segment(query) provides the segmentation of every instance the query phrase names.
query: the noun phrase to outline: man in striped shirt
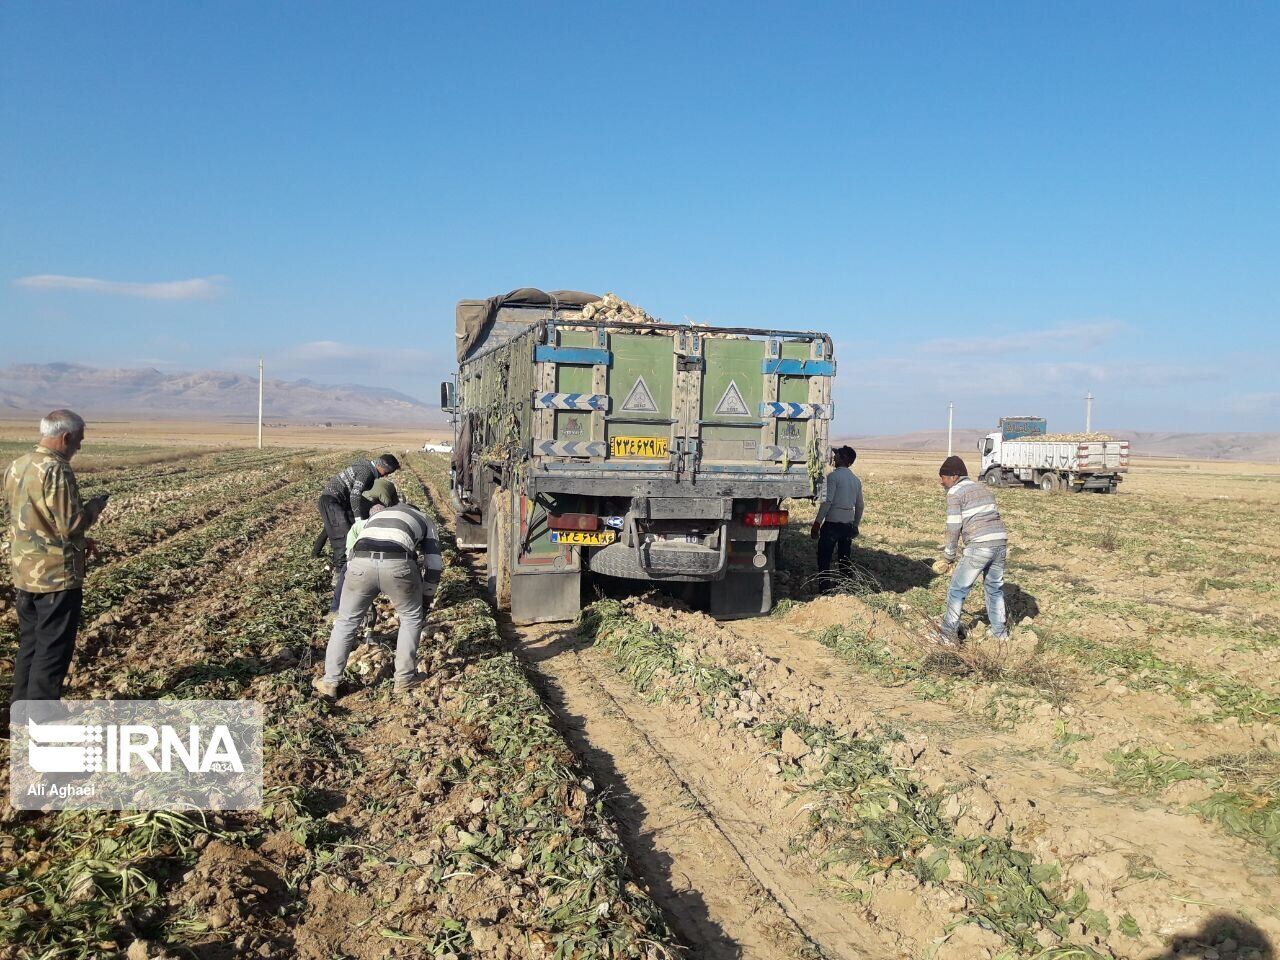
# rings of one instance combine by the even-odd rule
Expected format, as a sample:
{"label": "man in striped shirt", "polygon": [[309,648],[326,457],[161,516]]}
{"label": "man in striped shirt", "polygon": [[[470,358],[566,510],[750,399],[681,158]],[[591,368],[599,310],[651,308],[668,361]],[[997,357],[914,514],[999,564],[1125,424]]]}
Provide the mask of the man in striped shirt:
{"label": "man in striped shirt", "polygon": [[394,676],[395,692],[403,693],[418,685],[425,677],[416,671],[417,649],[429,603],[433,598],[444,566],[437,531],[432,520],[411,504],[399,503],[381,510],[367,520],[353,545],[348,562],[339,610],[328,642],[324,677],[313,681],[313,688],[324,697],[337,697],[344,669],[365,615],[379,592],[388,595],[399,617]]}
{"label": "man in striped shirt", "polygon": [[943,644],[954,645],[959,642],[958,631],[963,604],[978,577],[983,575],[988,616],[992,636],[1000,639],[1007,636],[1003,587],[1003,578],[1007,554],[1007,531],[1000,517],[993,494],[987,486],[969,479],[966,465],[959,456],[948,456],[940,468],[939,479],[946,492],[947,516],[947,539],[943,555],[948,562],[956,561],[958,542],[964,540],[964,554],[954,569],[948,591],[947,608],[941,626]]}

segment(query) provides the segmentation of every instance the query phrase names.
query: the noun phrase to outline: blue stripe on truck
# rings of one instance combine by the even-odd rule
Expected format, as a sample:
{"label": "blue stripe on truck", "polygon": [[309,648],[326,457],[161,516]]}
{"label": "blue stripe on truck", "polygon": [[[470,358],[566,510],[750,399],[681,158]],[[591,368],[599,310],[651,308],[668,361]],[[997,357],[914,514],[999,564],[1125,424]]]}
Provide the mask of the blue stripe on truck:
{"label": "blue stripe on truck", "polygon": [[569,347],[559,347],[547,345],[539,345],[535,347],[534,359],[538,362],[552,362],[561,364],[584,365],[611,365],[611,353],[607,350],[591,348]]}
{"label": "blue stripe on truck", "polygon": [[762,363],[762,372],[767,375],[775,374],[788,375],[819,376],[835,376],[835,361],[823,360],[805,360],[785,358],[765,358]]}

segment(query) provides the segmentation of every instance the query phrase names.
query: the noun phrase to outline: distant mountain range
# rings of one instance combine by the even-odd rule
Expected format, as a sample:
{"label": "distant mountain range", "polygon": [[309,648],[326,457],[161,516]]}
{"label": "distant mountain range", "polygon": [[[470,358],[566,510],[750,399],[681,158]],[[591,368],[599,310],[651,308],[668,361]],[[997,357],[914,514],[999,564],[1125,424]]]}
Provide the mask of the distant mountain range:
{"label": "distant mountain range", "polygon": [[[1161,432],[1100,428],[1110,435],[1130,441],[1132,455],[1200,459],[1218,459],[1272,462],[1280,461],[1280,433],[1229,433]],[[852,444],[855,448],[945,452],[947,448],[946,430],[932,430],[893,435],[844,437],[840,442]],[[977,441],[989,431],[958,429],[953,433],[953,449],[962,456],[976,452]]]}
{"label": "distant mountain range", "polygon": [[[216,371],[165,373],[152,368],[103,369],[72,363],[14,364],[0,368],[0,414],[42,413],[59,406],[71,407],[91,419],[115,416],[204,419],[253,419],[257,416],[258,382],[255,377]],[[399,425],[419,425],[442,422],[440,412],[414,398],[392,390],[354,385],[323,385],[306,380],[288,381],[267,379],[264,392],[264,418],[271,420]]]}
{"label": "distant mountain range", "polygon": [[[111,417],[252,420],[257,412],[257,381],[254,377],[215,371],[167,373],[151,368],[102,369],[73,363],[15,364],[0,368],[0,415],[41,414],[61,405],[73,408],[92,419]],[[264,412],[268,421],[321,422],[416,426],[444,423],[440,410],[398,391],[357,385],[324,385],[305,380],[266,380]],[[1134,455],[1280,462],[1280,433],[1197,433],[1155,432],[1105,428],[1111,435],[1129,439]],[[946,452],[946,432],[937,430],[875,436],[846,436],[841,440],[860,448]],[[953,447],[963,455],[975,450],[977,439],[987,431],[955,430]]]}

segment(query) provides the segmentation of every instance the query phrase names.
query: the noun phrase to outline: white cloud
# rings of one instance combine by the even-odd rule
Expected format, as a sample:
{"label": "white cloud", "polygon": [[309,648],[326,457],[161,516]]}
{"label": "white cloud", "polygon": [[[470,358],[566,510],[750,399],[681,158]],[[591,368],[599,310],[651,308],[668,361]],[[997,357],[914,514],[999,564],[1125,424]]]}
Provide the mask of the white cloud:
{"label": "white cloud", "polygon": [[205,300],[217,298],[222,291],[226,277],[216,276],[161,282],[130,282],[47,274],[20,277],[12,282],[16,286],[37,290],[67,290],[157,300]]}
{"label": "white cloud", "polygon": [[987,354],[997,355],[1013,352],[1028,352],[1046,349],[1067,349],[1086,350],[1093,349],[1111,340],[1124,326],[1115,320],[1096,322],[1069,324],[1047,329],[1018,332],[996,337],[940,338],[925,342],[920,348],[921,352],[935,354],[964,355]]}

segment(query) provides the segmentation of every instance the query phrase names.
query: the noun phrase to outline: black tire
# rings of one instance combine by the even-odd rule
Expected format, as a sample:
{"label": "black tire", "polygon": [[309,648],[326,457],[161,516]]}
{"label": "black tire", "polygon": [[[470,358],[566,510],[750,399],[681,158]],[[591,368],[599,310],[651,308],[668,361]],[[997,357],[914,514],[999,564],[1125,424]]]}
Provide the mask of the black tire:
{"label": "black tire", "polygon": [[991,467],[983,476],[983,480],[989,487],[996,488],[1003,488],[1005,484],[1003,473],[999,467]]}
{"label": "black tire", "polygon": [[1056,476],[1050,473],[1043,473],[1037,484],[1041,490],[1045,492],[1051,492],[1057,488],[1056,480]]}

